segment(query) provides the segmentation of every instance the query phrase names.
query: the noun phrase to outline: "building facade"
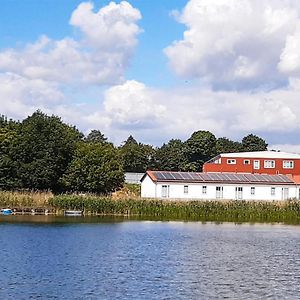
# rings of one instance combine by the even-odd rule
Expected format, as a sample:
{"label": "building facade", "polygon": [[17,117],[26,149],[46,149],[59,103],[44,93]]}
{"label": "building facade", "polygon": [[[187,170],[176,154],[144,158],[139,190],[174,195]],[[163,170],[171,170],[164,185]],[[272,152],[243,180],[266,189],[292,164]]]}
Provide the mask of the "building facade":
{"label": "building facade", "polygon": [[207,162],[203,164],[203,172],[210,173],[239,173],[262,174],[268,174],[273,175],[277,174],[292,175],[300,175],[300,155],[291,153],[271,151],[259,151],[257,152],[252,152],[230,153],[221,154],[215,157]]}
{"label": "building facade", "polygon": [[147,171],[141,180],[141,196],[145,198],[177,199],[186,200],[190,199],[207,200],[217,199],[222,200],[264,200],[268,201],[294,199],[299,199],[299,188],[297,184],[291,177],[284,175],[241,174],[237,173],[230,173],[222,174],[214,173],[210,174],[206,173],[178,172],[158,171]]}

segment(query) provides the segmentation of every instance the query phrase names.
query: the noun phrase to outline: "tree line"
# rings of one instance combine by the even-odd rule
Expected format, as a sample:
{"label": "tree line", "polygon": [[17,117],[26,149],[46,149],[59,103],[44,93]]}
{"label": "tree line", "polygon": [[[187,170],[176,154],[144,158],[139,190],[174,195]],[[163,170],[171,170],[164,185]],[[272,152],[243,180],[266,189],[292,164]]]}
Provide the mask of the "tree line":
{"label": "tree line", "polygon": [[138,142],[131,136],[119,146],[112,145],[100,130],[93,130],[86,136],[75,127],[65,123],[57,116],[49,116],[40,111],[37,111],[21,122],[9,119],[4,116],[0,116],[0,189],[7,190],[27,189],[34,190],[50,190],[55,193],[80,191],[107,194],[121,187],[124,182],[124,172],[144,172],[148,169],[159,170],[184,171],[201,171],[204,162],[221,153],[249,151],[259,151],[267,149],[267,143],[261,138],[252,134],[245,136],[240,143],[224,137],[216,138],[212,132],[200,130],[195,132],[185,141],[178,139],[172,139],[160,147],[156,147]]}

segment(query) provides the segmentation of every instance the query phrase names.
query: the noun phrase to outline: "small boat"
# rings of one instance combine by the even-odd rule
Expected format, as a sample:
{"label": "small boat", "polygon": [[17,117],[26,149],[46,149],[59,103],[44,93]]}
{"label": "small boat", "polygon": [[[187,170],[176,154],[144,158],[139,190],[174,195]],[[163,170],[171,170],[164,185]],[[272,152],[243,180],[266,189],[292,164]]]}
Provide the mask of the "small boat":
{"label": "small boat", "polygon": [[83,215],[83,211],[79,210],[66,210],[65,212],[64,210],[64,215],[67,216],[81,216]]}
{"label": "small boat", "polygon": [[8,208],[3,208],[5,209],[1,209],[1,214],[6,215],[11,215],[13,213],[12,209]]}

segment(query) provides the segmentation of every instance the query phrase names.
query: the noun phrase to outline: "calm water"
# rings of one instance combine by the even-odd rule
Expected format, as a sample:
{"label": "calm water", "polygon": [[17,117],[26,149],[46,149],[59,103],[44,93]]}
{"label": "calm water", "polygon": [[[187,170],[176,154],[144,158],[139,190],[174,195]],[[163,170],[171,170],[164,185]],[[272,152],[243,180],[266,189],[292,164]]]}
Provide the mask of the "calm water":
{"label": "calm water", "polygon": [[99,218],[83,219],[48,218],[35,216],[24,219],[20,217],[0,217],[1,242],[0,281],[0,299],[225,299],[300,299],[300,227],[281,225],[258,225],[212,224],[172,222],[119,221]]}

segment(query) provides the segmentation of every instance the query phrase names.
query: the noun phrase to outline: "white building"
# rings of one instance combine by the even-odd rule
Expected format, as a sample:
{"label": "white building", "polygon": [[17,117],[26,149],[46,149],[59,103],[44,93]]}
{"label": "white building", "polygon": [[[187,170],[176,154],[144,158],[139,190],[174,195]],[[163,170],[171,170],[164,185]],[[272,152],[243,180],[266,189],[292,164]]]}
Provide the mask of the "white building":
{"label": "white building", "polygon": [[299,199],[299,187],[291,177],[284,175],[240,174],[242,173],[205,173],[183,172],[155,171],[147,171],[141,179],[141,196],[145,198],[195,199],[204,199],[208,200],[212,199],[241,200],[264,200],[268,201],[279,200],[284,200],[294,198]]}

